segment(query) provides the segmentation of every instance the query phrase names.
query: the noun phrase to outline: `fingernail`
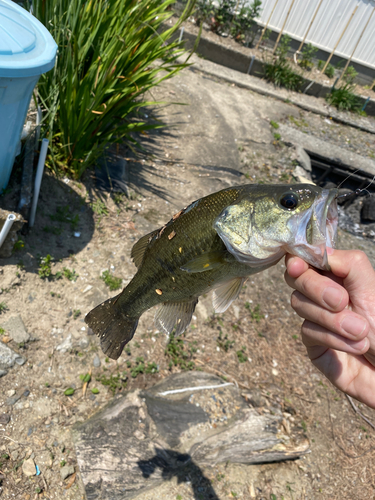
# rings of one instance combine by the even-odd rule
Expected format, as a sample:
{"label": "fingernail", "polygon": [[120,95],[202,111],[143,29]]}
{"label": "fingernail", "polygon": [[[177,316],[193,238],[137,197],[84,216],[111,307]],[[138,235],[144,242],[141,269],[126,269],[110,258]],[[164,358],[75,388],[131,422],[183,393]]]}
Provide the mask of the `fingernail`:
{"label": "fingernail", "polygon": [[345,332],[349,334],[354,336],[358,336],[363,332],[366,327],[366,323],[363,319],[349,315],[342,320],[341,326]]}
{"label": "fingernail", "polygon": [[368,346],[368,342],[369,342],[367,338],[365,338],[359,342],[356,343],[351,346],[357,351],[360,352],[366,351],[366,349]]}
{"label": "fingernail", "polygon": [[327,287],[324,291],[322,296],[324,301],[328,306],[332,308],[336,308],[340,304],[344,294],[344,290],[334,287]]}

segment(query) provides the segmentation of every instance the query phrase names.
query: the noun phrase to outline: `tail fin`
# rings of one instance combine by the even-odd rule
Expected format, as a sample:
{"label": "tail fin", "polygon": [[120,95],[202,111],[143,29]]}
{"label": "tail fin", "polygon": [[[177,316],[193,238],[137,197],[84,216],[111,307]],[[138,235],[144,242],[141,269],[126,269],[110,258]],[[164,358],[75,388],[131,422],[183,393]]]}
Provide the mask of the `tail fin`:
{"label": "tail fin", "polygon": [[103,352],[109,357],[113,359],[118,359],[127,343],[132,339],[138,324],[138,318],[130,318],[115,305],[118,296],[107,300],[100,304],[88,313],[85,318],[86,323],[100,338],[100,344]]}

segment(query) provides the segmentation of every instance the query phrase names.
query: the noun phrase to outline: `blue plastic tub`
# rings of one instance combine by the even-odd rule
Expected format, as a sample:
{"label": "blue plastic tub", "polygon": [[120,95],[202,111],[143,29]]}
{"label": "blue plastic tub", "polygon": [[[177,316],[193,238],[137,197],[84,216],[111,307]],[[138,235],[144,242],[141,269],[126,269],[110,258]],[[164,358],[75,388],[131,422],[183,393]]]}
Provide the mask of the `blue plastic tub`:
{"label": "blue plastic tub", "polygon": [[33,90],[41,74],[53,68],[56,56],[57,46],[49,32],[37,19],[24,9],[10,0],[0,0],[0,194],[6,187],[9,180]]}

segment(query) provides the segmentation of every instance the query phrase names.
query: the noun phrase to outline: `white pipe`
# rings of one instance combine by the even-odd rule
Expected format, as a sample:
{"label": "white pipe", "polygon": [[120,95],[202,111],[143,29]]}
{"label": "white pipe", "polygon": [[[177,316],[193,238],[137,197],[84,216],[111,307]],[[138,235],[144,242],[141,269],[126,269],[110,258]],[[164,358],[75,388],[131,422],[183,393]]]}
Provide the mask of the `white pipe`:
{"label": "white pipe", "polygon": [[39,196],[40,188],[41,183],[43,174],[45,161],[47,153],[49,141],[48,139],[43,139],[41,147],[37,169],[34,186],[34,193],[31,210],[29,222],[29,227],[33,227],[35,221],[35,217],[38,200]]}
{"label": "white pipe", "polygon": [[16,216],[13,214],[9,214],[4,224],[0,233],[0,249],[3,244],[13,224],[16,219]]}
{"label": "white pipe", "polygon": [[232,383],[222,383],[224,384],[214,385],[193,387],[191,387],[180,389],[166,391],[158,393],[158,395],[163,396],[171,394],[175,394],[185,392],[189,392],[193,391],[202,390],[216,389],[224,387],[231,385],[235,385]]}

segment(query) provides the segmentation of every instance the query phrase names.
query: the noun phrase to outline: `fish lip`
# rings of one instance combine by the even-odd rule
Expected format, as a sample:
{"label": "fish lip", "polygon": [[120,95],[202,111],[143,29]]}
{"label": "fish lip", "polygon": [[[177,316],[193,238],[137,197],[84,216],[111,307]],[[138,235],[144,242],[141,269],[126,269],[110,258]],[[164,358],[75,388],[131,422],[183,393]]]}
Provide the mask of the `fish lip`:
{"label": "fish lip", "polygon": [[336,201],[338,193],[338,189],[322,189],[319,195],[310,208],[305,214],[299,215],[289,221],[289,230],[296,236],[290,242],[286,248],[287,252],[300,257],[309,264],[321,270],[331,270],[328,261],[327,247],[331,248],[335,248],[337,232],[338,214]]}

